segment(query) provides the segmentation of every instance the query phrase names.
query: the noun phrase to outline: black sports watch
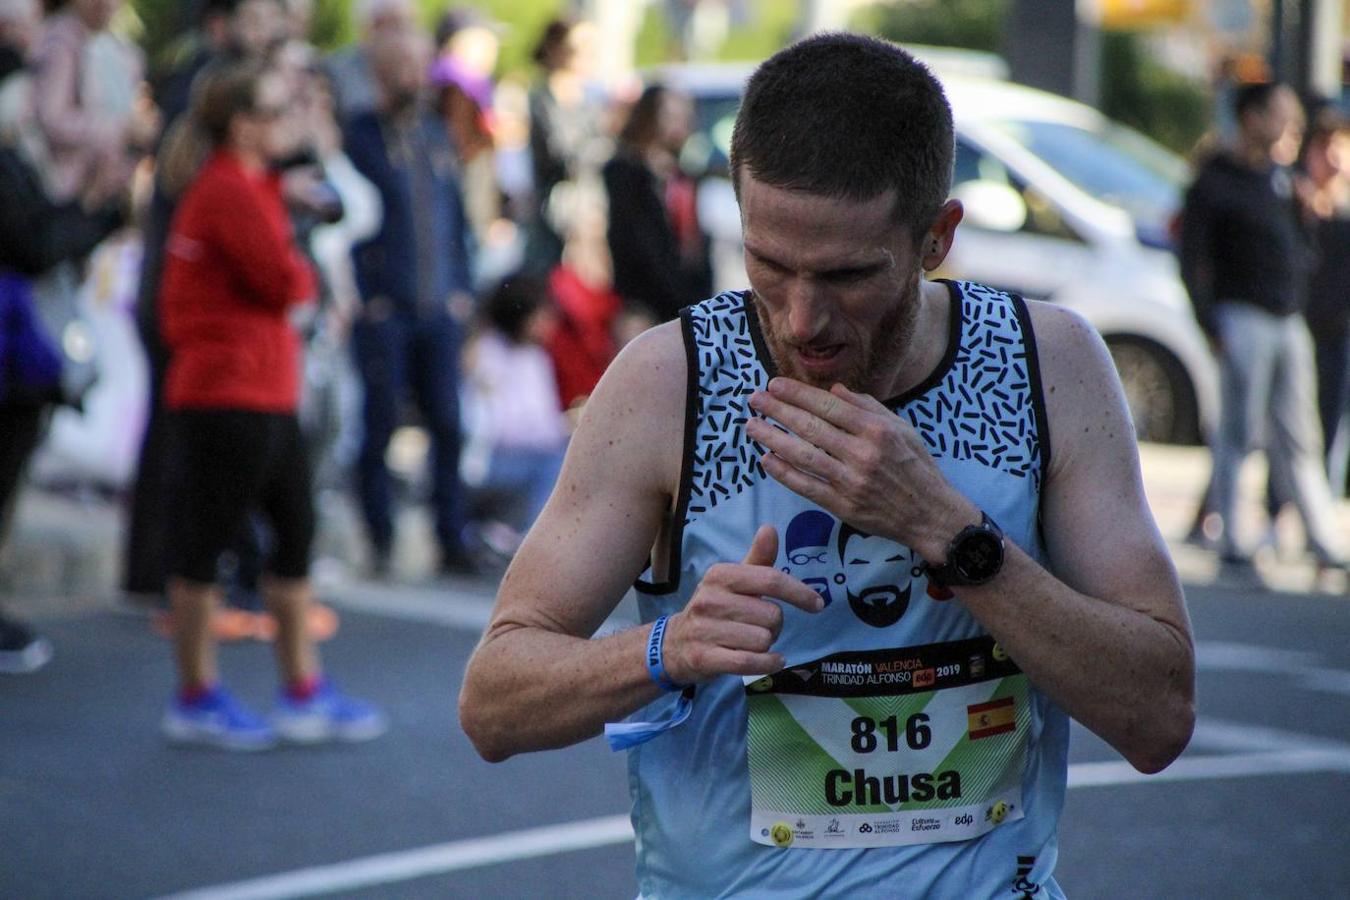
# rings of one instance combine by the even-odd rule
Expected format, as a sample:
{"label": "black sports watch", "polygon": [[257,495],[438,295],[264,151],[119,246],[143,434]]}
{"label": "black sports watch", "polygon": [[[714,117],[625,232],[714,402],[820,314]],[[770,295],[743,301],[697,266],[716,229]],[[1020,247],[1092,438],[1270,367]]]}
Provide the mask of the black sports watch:
{"label": "black sports watch", "polygon": [[981,524],[964,527],[949,543],[945,564],[934,566],[925,562],[926,575],[930,581],[942,586],[959,586],[980,585],[986,583],[996,576],[1002,567],[1004,556],[1004,537],[1002,529],[983,511]]}

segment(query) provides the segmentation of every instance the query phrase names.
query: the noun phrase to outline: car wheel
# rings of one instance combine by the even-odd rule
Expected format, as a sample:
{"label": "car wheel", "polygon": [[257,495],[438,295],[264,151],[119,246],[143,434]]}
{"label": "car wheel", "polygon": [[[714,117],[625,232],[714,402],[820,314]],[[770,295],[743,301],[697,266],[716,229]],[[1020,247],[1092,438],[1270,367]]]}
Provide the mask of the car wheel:
{"label": "car wheel", "polygon": [[1107,338],[1107,344],[1122,383],[1138,440],[1142,441],[1175,444],[1200,444],[1199,422],[1195,392],[1189,377],[1180,363],[1169,351],[1154,342],[1137,338]]}

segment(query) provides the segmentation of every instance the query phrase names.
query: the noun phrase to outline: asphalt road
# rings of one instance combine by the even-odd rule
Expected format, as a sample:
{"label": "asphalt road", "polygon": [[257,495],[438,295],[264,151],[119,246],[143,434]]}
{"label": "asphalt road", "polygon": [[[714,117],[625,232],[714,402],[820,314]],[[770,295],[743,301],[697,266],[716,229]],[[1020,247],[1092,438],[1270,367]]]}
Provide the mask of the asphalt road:
{"label": "asphalt road", "polygon": [[[485,589],[357,587],[342,592],[342,631],[324,650],[329,669],[348,689],[384,704],[393,722],[389,735],[371,744],[244,755],[166,747],[156,727],[173,675],[167,645],[139,618],[101,608],[69,607],[39,622],[58,648],[56,661],[34,676],[0,678],[0,898],[157,897],[182,893],[205,898],[282,897],[322,894],[361,897],[631,897],[635,894],[624,763],[598,741],[490,766],[478,760],[458,727],[454,709],[460,675],[489,601]],[[1139,778],[1092,734],[1076,730],[1058,877],[1070,897],[1197,898],[1346,896],[1350,889],[1350,628],[1350,599],[1338,595],[1281,593],[1222,583],[1187,588],[1200,648],[1200,728],[1188,753],[1162,777]],[[224,647],[222,668],[237,691],[261,707],[270,703],[274,671],[265,645]]]}

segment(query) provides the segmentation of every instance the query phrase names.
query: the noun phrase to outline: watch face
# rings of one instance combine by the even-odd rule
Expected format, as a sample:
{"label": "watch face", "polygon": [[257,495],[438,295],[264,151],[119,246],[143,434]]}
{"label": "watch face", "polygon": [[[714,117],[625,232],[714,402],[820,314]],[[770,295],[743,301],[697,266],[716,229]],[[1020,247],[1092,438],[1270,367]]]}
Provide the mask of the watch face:
{"label": "watch face", "polygon": [[991,578],[1000,569],[1003,556],[1002,541],[998,535],[985,531],[977,531],[967,535],[960,545],[958,558],[954,560],[955,565],[962,577],[977,583]]}

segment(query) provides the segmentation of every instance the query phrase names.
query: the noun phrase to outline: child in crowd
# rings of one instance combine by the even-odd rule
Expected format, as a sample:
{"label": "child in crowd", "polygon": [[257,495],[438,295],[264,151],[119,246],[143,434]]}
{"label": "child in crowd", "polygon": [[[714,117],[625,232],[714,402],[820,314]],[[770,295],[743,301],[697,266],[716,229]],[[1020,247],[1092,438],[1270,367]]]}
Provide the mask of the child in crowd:
{"label": "child in crowd", "polygon": [[494,549],[509,555],[542,508],[557,478],[568,437],[567,421],[561,406],[552,361],[543,346],[558,320],[544,280],[516,275],[500,284],[487,298],[482,309],[482,327],[466,350],[467,414],[470,441],[462,470],[466,482],[475,492],[484,539]]}

